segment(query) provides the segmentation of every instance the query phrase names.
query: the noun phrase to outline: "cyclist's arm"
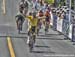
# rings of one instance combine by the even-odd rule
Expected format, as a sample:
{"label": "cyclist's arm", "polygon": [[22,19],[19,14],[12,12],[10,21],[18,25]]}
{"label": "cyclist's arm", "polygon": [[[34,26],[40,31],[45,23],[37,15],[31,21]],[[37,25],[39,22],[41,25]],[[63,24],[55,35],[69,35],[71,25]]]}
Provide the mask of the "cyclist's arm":
{"label": "cyclist's arm", "polygon": [[28,16],[25,17],[28,21],[32,19],[32,17]]}
{"label": "cyclist's arm", "polygon": [[45,19],[47,17],[44,16],[42,17],[38,17],[38,19]]}

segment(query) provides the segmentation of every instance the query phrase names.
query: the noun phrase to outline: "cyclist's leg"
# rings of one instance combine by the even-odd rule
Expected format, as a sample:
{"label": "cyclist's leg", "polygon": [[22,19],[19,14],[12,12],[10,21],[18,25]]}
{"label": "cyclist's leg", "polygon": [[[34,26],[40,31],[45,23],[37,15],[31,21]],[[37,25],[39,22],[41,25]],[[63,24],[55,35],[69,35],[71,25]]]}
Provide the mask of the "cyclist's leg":
{"label": "cyclist's leg", "polygon": [[18,24],[18,28],[21,32],[22,30],[22,23],[23,25],[22,19],[19,19]]}
{"label": "cyclist's leg", "polygon": [[16,21],[17,27],[18,30],[18,20]]}
{"label": "cyclist's leg", "polygon": [[37,26],[35,26],[35,33],[34,40],[34,44],[36,42],[36,38],[37,30]]}
{"label": "cyclist's leg", "polygon": [[38,23],[36,31],[36,32],[38,36],[39,30],[39,25]]}
{"label": "cyclist's leg", "polygon": [[46,30],[47,21],[45,19],[45,32]]}
{"label": "cyclist's leg", "polygon": [[42,20],[42,27],[44,30],[45,26],[45,22],[43,18]]}
{"label": "cyclist's leg", "polygon": [[45,27],[45,19],[43,19],[43,23]]}
{"label": "cyclist's leg", "polygon": [[24,19],[22,19],[21,22],[21,32],[23,28]]}
{"label": "cyclist's leg", "polygon": [[29,25],[28,30],[28,35],[27,40],[27,44],[29,44],[29,40],[30,36],[31,27]]}
{"label": "cyclist's leg", "polygon": [[17,16],[16,21],[17,29],[18,31],[18,24],[19,18]]}
{"label": "cyclist's leg", "polygon": [[38,36],[39,31],[41,28],[42,22],[41,24],[40,19],[37,24],[37,30],[36,28],[37,32],[36,31],[37,34]]}
{"label": "cyclist's leg", "polygon": [[49,21],[47,21],[47,29],[49,29]]}
{"label": "cyclist's leg", "polygon": [[45,20],[46,24],[45,22],[45,28],[46,26],[49,27],[49,24],[50,20],[49,19],[51,18],[46,18]]}
{"label": "cyclist's leg", "polygon": [[20,28],[20,20],[17,20],[17,25],[19,31]]}
{"label": "cyclist's leg", "polygon": [[22,31],[22,20],[20,20],[19,26],[19,30]]}
{"label": "cyclist's leg", "polygon": [[46,29],[46,22],[47,22],[45,18],[45,31]]}
{"label": "cyclist's leg", "polygon": [[36,26],[34,26],[32,27],[33,35],[33,40],[35,44],[36,32]]}

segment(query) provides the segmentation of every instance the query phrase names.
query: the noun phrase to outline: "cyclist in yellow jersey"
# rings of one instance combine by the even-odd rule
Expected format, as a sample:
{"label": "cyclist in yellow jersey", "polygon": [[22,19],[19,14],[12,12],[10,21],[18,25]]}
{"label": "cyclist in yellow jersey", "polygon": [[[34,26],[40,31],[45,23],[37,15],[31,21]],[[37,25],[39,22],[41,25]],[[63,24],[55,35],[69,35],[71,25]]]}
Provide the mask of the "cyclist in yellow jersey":
{"label": "cyclist in yellow jersey", "polygon": [[30,12],[29,16],[27,16],[29,23],[29,27],[31,30],[31,27],[37,27],[37,24],[38,20],[35,13],[35,16],[33,13],[33,16]]}
{"label": "cyclist in yellow jersey", "polygon": [[29,13],[29,16],[27,16],[28,22],[28,32],[31,27],[30,23],[31,23],[30,19],[31,20],[33,16],[32,17],[32,13]]}
{"label": "cyclist in yellow jersey", "polygon": [[29,23],[28,32],[28,36],[27,45],[29,42],[29,36],[31,31],[35,32],[36,33],[37,33],[37,29],[38,19],[36,16],[36,14],[32,13],[34,14],[29,13],[29,16],[27,16]]}

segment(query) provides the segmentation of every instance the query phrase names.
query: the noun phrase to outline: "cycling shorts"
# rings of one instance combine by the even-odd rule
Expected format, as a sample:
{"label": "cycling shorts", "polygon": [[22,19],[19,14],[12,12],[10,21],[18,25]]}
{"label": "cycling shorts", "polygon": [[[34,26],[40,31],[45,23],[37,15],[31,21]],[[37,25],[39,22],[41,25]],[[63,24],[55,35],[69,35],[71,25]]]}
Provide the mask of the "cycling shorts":
{"label": "cycling shorts", "polygon": [[31,30],[32,32],[36,32],[36,26],[31,26],[30,31],[29,29],[28,35],[30,35]]}
{"label": "cycling shorts", "polygon": [[50,17],[48,16],[46,16],[45,21],[49,22]]}

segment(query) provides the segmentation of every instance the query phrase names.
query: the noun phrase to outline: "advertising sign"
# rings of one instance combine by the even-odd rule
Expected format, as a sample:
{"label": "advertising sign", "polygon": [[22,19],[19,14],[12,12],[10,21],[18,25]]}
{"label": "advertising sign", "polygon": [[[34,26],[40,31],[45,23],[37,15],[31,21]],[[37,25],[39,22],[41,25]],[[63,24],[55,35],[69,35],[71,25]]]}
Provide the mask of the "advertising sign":
{"label": "advertising sign", "polygon": [[57,23],[57,31],[62,32],[62,29],[63,19],[60,19],[58,16]]}
{"label": "advertising sign", "polygon": [[50,25],[53,26],[53,16],[52,12],[50,12],[51,16]]}
{"label": "advertising sign", "polygon": [[69,28],[69,35],[68,35],[70,39],[72,39],[72,35],[73,27],[72,28],[73,24],[71,24]]}

